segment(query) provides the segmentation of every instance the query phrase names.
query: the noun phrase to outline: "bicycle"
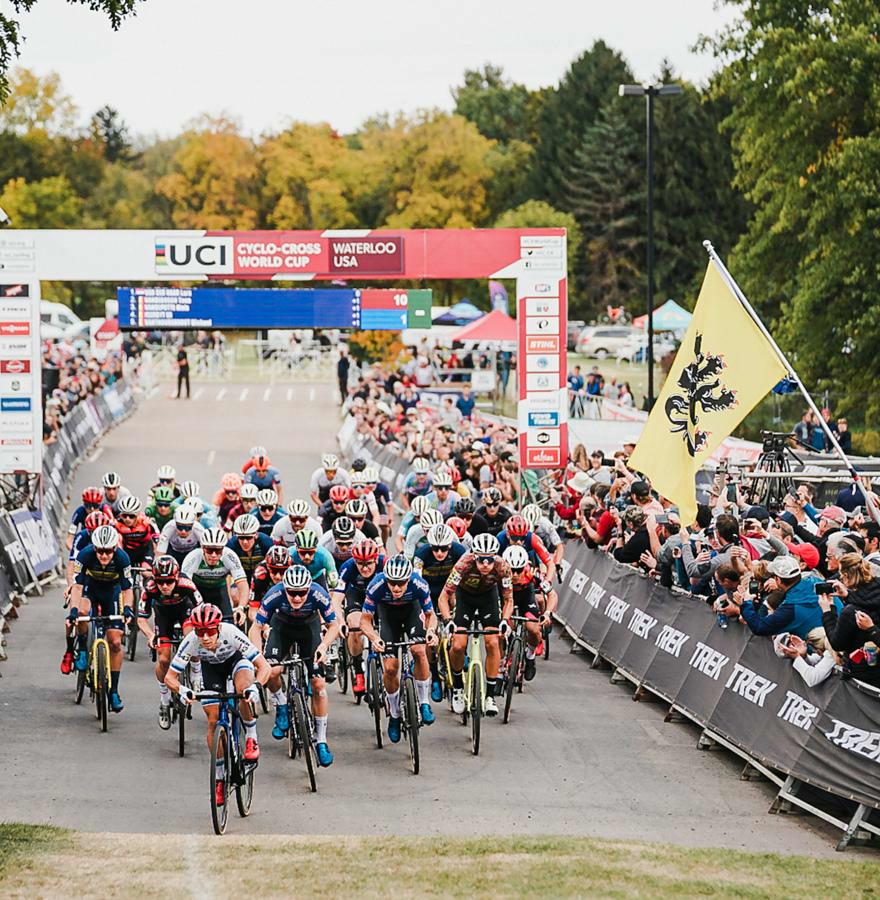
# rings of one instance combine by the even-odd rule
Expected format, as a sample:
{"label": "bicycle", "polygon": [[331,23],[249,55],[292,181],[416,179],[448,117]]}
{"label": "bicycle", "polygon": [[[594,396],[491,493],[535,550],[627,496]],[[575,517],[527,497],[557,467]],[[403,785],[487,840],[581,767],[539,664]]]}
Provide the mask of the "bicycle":
{"label": "bicycle", "polygon": [[419,774],[420,764],[419,738],[420,716],[413,667],[414,663],[410,648],[414,644],[424,644],[425,640],[407,640],[385,643],[385,651],[396,650],[399,667],[401,730],[408,740],[413,775]]}
{"label": "bicycle", "polygon": [[132,615],[126,623],[123,639],[126,649],[126,654],[129,661],[134,661],[136,654],[139,630],[137,622],[137,612],[140,607],[140,603],[143,592],[143,573],[152,571],[146,567],[132,567],[132,588],[133,594]]}
{"label": "bicycle", "polygon": [[301,755],[305,762],[311,792],[317,792],[317,757],[314,722],[308,698],[309,693],[307,668],[304,660],[297,654],[293,654],[287,658],[277,662],[269,659],[270,665],[284,667],[287,674],[287,701],[289,716],[288,739],[288,755],[291,760]]}
{"label": "bicycle", "polygon": [[382,721],[382,711],[386,705],[386,694],[384,684],[384,673],[381,656],[371,645],[367,656],[366,675],[366,690],[365,695],[369,709],[373,715],[377,747],[382,750],[383,744]]}
{"label": "bicycle", "polygon": [[[220,712],[211,749],[209,786],[211,803],[212,822],[215,833],[219,835],[225,833],[228,817],[228,809],[231,790],[235,786],[236,799],[239,815],[245,817],[249,816],[253,797],[254,772],[258,762],[246,762],[240,740],[243,728],[238,707],[239,701],[249,699],[246,695],[232,691],[201,691],[194,696],[196,700],[216,699],[220,701]],[[223,804],[217,804],[217,783],[223,783]],[[222,775],[218,777],[218,761],[221,761]]]}
{"label": "bicycle", "polygon": [[506,652],[502,660],[499,675],[504,698],[503,723],[508,725],[514,691],[521,693],[523,689],[525,662],[524,622],[529,621],[528,617],[514,616],[509,617],[515,624],[513,633],[508,636]]}
{"label": "bicycle", "polygon": [[438,672],[444,695],[448,701],[450,709],[452,705],[452,692],[453,688],[452,671],[449,654],[450,642],[444,631],[439,637],[437,648],[436,647]]}
{"label": "bicycle", "polygon": [[479,755],[481,735],[481,721],[485,713],[486,689],[486,678],[482,655],[482,644],[480,639],[485,633],[481,627],[474,629],[455,629],[455,634],[468,634],[466,654],[468,663],[464,678],[464,694],[465,708],[461,715],[462,724],[466,726],[470,717],[472,750],[473,755]]}
{"label": "bicycle", "polygon": [[353,682],[353,677],[350,679],[351,665],[350,655],[345,637],[341,636],[331,645],[328,651],[328,655],[325,665],[333,671],[339,692],[343,694],[347,693],[350,680]]}
{"label": "bicycle", "polygon": [[88,652],[88,664],[86,669],[78,671],[75,702],[78,706],[81,702],[86,684],[90,687],[90,696],[96,706],[96,718],[100,723],[102,732],[106,733],[108,729],[109,694],[111,685],[110,650],[105,634],[109,621],[123,622],[124,617],[119,615],[97,616],[77,616],[76,623],[90,623],[90,644]]}

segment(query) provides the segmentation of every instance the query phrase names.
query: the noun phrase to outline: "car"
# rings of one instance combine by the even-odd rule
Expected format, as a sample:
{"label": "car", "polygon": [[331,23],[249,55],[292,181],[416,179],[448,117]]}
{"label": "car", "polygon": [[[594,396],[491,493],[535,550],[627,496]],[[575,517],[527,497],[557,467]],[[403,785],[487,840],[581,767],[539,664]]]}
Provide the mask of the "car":
{"label": "car", "polygon": [[585,327],[578,338],[576,349],[578,353],[599,359],[603,359],[611,355],[616,355],[617,351],[626,345],[632,336],[638,333],[637,329],[627,326],[598,325]]}
{"label": "car", "polygon": [[584,320],[573,319],[568,321],[567,330],[567,349],[570,351],[576,351],[577,343],[578,338],[586,324]]}
{"label": "car", "polygon": [[[618,361],[635,362],[639,363],[644,362],[647,345],[647,335],[641,331],[631,336],[622,346],[617,349],[615,354]],[[667,334],[654,334],[654,359],[656,364],[670,352],[675,352],[677,345]]]}

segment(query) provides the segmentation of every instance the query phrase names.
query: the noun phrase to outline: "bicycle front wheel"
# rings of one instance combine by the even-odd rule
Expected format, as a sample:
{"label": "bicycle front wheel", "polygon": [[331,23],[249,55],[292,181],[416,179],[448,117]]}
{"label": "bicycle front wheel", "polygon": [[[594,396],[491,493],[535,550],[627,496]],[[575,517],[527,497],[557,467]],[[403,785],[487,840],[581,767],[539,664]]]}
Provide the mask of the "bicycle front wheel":
{"label": "bicycle front wheel", "polygon": [[[225,727],[218,725],[215,730],[214,739],[211,750],[209,786],[213,827],[216,834],[220,835],[225,832],[228,818],[229,791],[231,786],[231,762],[229,758],[229,747],[228,732]],[[218,785],[222,785],[222,803],[218,801],[217,791]]]}
{"label": "bicycle front wheel", "polygon": [[87,676],[87,669],[80,670],[77,670],[77,676],[75,698],[75,702],[78,706],[81,704],[85,688]]}
{"label": "bicycle front wheel", "polygon": [[346,640],[341,638],[337,659],[335,665],[337,673],[337,685],[340,693],[347,694],[349,684],[350,662],[350,656]]}
{"label": "bicycle front wheel", "polygon": [[505,695],[503,717],[503,723],[506,724],[509,722],[512,699],[517,686],[523,651],[523,647],[522,640],[518,637],[514,637],[512,641],[505,681]]}
{"label": "bicycle front wheel", "polygon": [[415,775],[419,774],[420,765],[419,742],[419,716],[415,685],[412,678],[405,678],[404,683],[404,712],[410,752],[412,770]]}
{"label": "bicycle front wheel", "polygon": [[483,705],[481,685],[482,679],[482,674],[479,669],[475,669],[472,674],[470,685],[470,707],[471,727],[472,749],[473,755],[478,755],[480,749],[481,727],[481,722],[483,715]]}
{"label": "bicycle front wheel", "polygon": [[100,723],[102,732],[108,732],[108,717],[109,693],[111,677],[110,672],[109,647],[104,641],[97,643],[95,650],[95,662],[96,684],[95,691],[96,717]]}
{"label": "bicycle front wheel", "polygon": [[246,768],[242,778],[242,782],[236,786],[236,803],[240,817],[246,817],[250,814],[253,795],[254,778],[256,765],[252,764]]}
{"label": "bicycle front wheel", "polygon": [[135,661],[137,646],[139,627],[138,629],[136,618],[133,616],[127,627],[126,643],[127,645],[127,656],[130,661]]}
{"label": "bicycle front wheel", "polygon": [[383,746],[382,723],[382,709],[383,703],[381,689],[381,680],[383,673],[377,657],[371,657],[369,661],[369,676],[370,704],[373,713],[377,746],[380,750]]}
{"label": "bicycle front wheel", "polygon": [[305,760],[311,791],[315,793],[317,789],[316,772],[316,762],[314,748],[309,727],[309,721],[304,698],[301,693],[297,693],[294,698],[293,713],[294,720],[292,724],[297,733],[301,751]]}
{"label": "bicycle front wheel", "polygon": [[542,635],[544,647],[543,648],[543,656],[544,660],[549,660],[550,654],[550,639],[552,632],[552,624],[545,626],[542,630]]}

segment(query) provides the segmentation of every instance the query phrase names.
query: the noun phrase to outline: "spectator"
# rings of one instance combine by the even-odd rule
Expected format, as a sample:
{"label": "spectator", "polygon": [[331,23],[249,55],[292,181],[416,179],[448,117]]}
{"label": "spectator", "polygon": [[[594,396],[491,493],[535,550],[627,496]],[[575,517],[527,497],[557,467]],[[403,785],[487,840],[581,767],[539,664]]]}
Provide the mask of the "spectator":
{"label": "spectator", "polygon": [[339,358],[337,362],[337,377],[340,394],[341,403],[345,403],[348,398],[348,380],[351,363],[345,348],[341,346],[339,352]]}
{"label": "spectator", "polygon": [[[177,389],[176,398],[180,400],[182,393],[182,388],[185,383],[186,387],[186,398],[190,399],[190,371],[189,362],[186,349],[182,342],[178,345],[177,362],[178,371],[177,378]],[[207,341],[207,334],[205,338]]]}
{"label": "spectator", "polygon": [[866,639],[856,619],[858,612],[866,613],[875,621],[880,622],[880,580],[873,575],[870,565],[859,553],[846,553],[839,558],[838,579],[834,581],[834,597],[839,597],[846,602],[841,611],[835,603],[831,594],[819,595],[819,602],[823,611],[822,620],[831,647],[839,653],[848,655],[863,645]]}
{"label": "spectator", "polygon": [[794,427],[793,432],[797,443],[803,447],[812,447],[811,438],[813,429],[812,420],[812,412],[807,408],[802,414],[801,419]]}
{"label": "spectator", "polygon": [[848,429],[847,418],[840,417],[837,421],[837,439],[840,447],[844,454],[850,454],[852,450],[852,441],[851,434]]}
{"label": "spectator", "polygon": [[460,411],[462,418],[471,420],[476,403],[475,399],[471,395],[471,389],[469,384],[463,384],[461,395],[456,401],[455,406]]}

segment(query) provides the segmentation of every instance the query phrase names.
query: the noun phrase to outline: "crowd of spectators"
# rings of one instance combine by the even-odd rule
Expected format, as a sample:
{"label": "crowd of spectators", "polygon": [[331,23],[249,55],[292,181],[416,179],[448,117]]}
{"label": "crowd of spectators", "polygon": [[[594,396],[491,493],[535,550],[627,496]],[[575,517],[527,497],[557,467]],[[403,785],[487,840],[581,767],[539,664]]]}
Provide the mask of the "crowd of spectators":
{"label": "crowd of spectators", "polygon": [[598,417],[599,413],[598,408],[601,401],[609,401],[627,408],[635,408],[635,400],[629,382],[619,380],[613,376],[606,379],[597,366],[593,366],[585,376],[580,365],[575,365],[567,376],[569,403],[569,413],[572,418]]}
{"label": "crowd of spectators", "polygon": [[[801,448],[809,449],[817,453],[833,453],[834,449],[830,441],[814,413],[807,408],[803,413],[800,420],[794,427],[793,433],[797,443]],[[834,435],[844,453],[850,453],[852,446],[852,438],[848,428],[847,419],[843,417],[833,418],[828,408],[823,408],[821,412],[823,420],[828,428]]]}

